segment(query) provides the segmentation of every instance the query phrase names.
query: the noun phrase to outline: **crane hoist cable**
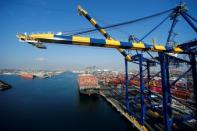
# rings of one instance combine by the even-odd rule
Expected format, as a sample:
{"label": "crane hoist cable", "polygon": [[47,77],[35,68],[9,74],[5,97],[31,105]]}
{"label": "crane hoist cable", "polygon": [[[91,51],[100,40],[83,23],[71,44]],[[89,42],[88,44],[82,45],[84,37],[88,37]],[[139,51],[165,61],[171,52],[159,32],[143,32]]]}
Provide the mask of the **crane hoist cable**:
{"label": "crane hoist cable", "polygon": [[[111,28],[112,31],[112,29],[119,33],[127,35],[127,36],[130,35],[130,32],[125,30],[120,27],[114,27],[116,28]],[[112,24],[110,23],[104,19],[103,19],[100,17],[92,15],[97,21],[101,21],[98,23],[102,22],[104,26],[105,25],[106,26]],[[111,29],[107,29],[108,31]],[[92,32],[91,31],[91,33],[92,33]]]}
{"label": "crane hoist cable", "polygon": [[[134,23],[145,20],[158,16],[162,15],[169,12],[173,10],[175,8],[171,8],[173,9],[166,10],[152,15],[140,18],[134,20],[130,20],[125,22],[114,24],[102,27],[104,28],[102,29],[106,29],[118,27],[131,24]],[[97,31],[97,29],[93,28],[85,31],[78,32],[71,34],[65,34],[68,35],[78,35],[87,33]]]}
{"label": "crane hoist cable", "polygon": [[94,28],[88,27],[90,28],[85,28],[73,29],[61,32],[64,34],[72,34],[78,32],[89,30]]}

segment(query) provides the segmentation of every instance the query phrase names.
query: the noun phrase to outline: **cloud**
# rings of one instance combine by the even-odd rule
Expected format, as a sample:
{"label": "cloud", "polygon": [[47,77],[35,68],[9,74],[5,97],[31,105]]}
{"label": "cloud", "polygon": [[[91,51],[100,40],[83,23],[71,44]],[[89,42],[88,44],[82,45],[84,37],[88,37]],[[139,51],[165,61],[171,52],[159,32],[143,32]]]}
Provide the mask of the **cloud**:
{"label": "cloud", "polygon": [[44,61],[46,59],[43,57],[39,57],[34,60],[38,61]]}

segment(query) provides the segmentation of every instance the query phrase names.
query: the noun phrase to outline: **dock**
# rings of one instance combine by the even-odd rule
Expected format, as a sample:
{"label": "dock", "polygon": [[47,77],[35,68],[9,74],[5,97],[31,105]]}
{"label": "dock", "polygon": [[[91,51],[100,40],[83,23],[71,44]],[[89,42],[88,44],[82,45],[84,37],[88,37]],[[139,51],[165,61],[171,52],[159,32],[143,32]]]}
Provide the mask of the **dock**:
{"label": "dock", "polygon": [[[108,103],[118,112],[126,119],[132,124],[132,126],[141,131],[145,131],[149,130],[153,131],[160,130],[164,130],[165,127],[163,123],[163,116],[157,112],[156,112],[150,108],[147,108],[146,113],[146,120],[143,125],[140,122],[140,105],[136,104],[136,105],[132,103],[130,106],[133,110],[135,110],[134,114],[129,114],[129,112],[126,107],[124,103],[124,97],[120,96],[122,95],[115,87],[114,89],[110,87],[105,86],[101,86],[100,91],[97,90],[98,94],[99,95],[105,99],[107,103]],[[195,122],[191,123],[185,123],[181,125],[176,125],[174,122],[172,128],[173,130],[188,129],[195,130],[196,126],[195,127]],[[174,108],[173,106],[172,108]]]}
{"label": "dock", "polygon": [[121,105],[120,107],[120,103],[114,99],[112,98],[108,98],[103,91],[100,91],[99,94],[100,95],[109,103],[113,106],[111,107],[113,107],[122,115],[135,126],[138,130],[143,131],[147,131],[148,129],[144,126],[139,123],[135,118],[131,116],[126,112],[125,111]]}

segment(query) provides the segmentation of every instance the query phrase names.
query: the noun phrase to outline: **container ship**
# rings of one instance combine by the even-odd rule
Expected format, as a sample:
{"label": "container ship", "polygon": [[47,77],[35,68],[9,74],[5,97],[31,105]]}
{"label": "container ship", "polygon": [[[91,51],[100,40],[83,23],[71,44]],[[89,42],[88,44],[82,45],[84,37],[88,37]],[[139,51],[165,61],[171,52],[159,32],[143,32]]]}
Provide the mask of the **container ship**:
{"label": "container ship", "polygon": [[25,79],[34,79],[34,75],[30,73],[20,73],[19,76]]}
{"label": "container ship", "polygon": [[97,93],[99,88],[98,84],[98,80],[97,79],[94,75],[88,74],[79,74],[78,76],[78,80],[79,92],[82,94],[89,95],[89,96]]}

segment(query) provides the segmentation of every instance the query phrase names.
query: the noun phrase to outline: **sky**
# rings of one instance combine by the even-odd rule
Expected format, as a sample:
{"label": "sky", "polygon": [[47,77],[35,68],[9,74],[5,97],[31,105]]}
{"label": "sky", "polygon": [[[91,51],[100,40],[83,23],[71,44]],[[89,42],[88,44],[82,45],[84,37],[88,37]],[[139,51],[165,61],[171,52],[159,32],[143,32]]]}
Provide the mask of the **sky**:
{"label": "sky", "polygon": [[[40,32],[58,32],[62,31],[68,33],[73,30],[92,28],[92,25],[83,17],[78,15],[77,10],[77,6],[80,5],[87,10],[89,14],[97,20],[101,26],[122,22],[139,18],[157,13],[175,7],[181,0],[104,0],[30,0],[0,0],[0,18],[1,16],[0,25],[0,69],[6,68],[23,69],[46,69],[53,70],[60,69],[71,70],[82,69],[88,66],[96,66],[100,68],[113,69],[123,69],[124,63],[124,58],[116,49],[112,49],[89,47],[75,46],[59,45],[55,44],[51,45],[47,44],[47,49],[45,50],[38,49],[28,44],[19,42],[16,37],[17,32],[37,33]],[[130,34],[133,34],[139,38],[141,38],[170,13],[158,17],[119,28],[115,28],[114,30],[107,30],[112,37],[118,40],[127,41]],[[179,34],[175,39],[179,43],[196,38],[196,34],[184,20],[181,16],[174,31]],[[172,20],[168,20],[152,34],[143,41],[150,43],[152,38],[156,38],[157,43],[165,44]],[[197,18],[197,0],[184,0],[188,8],[188,13],[195,18]],[[104,37],[98,33],[92,33],[81,35],[85,36],[104,39]],[[135,69],[135,66],[131,67]]]}

